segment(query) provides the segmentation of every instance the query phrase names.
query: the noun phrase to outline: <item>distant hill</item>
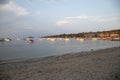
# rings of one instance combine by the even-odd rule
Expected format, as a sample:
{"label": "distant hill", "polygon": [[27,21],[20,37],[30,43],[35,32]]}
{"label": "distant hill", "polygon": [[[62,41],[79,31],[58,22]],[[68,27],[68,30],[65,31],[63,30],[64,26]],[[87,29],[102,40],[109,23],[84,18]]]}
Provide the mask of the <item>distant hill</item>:
{"label": "distant hill", "polygon": [[99,38],[97,37],[101,38],[103,37],[107,38],[120,37],[120,29],[117,29],[115,30],[102,31],[92,32],[88,32],[76,33],[71,34],[73,33],[70,34],[67,34],[63,33],[65,34],[53,35],[47,36],[43,36],[43,38],[92,38],[94,37],[97,38],[95,37]]}

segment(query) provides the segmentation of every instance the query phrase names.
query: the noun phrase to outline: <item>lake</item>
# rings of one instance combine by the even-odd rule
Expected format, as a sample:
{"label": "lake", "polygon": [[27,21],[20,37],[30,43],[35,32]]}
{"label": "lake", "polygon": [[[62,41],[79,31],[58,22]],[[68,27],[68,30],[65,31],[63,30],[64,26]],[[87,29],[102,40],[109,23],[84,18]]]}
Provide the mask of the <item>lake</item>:
{"label": "lake", "polygon": [[13,39],[12,41],[8,42],[0,42],[0,60],[15,59],[29,58],[42,57],[57,55],[72,53],[74,53],[84,51],[90,51],[92,49],[96,50],[101,49],[109,48],[113,47],[117,47],[120,46],[120,41],[116,41],[102,40],[88,40],[80,41],[73,38],[69,40],[59,39],[54,40],[56,41],[51,41],[46,39],[42,40],[38,40],[38,38],[34,38],[34,43],[29,43],[25,40],[19,40]]}

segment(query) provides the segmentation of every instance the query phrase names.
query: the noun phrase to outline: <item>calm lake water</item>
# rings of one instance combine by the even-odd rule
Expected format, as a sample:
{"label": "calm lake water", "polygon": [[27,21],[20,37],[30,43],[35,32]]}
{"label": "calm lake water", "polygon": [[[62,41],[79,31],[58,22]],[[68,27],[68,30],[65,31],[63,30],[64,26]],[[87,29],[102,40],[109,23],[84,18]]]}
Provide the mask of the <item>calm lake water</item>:
{"label": "calm lake water", "polygon": [[52,42],[48,40],[43,40],[39,41],[36,37],[34,40],[35,40],[34,43],[28,43],[27,41],[23,40],[19,40],[19,41],[14,39],[10,42],[0,42],[0,60],[15,59],[27,58],[44,57],[48,56],[59,55],[69,53],[77,52],[86,51],[90,51],[91,49],[98,50],[96,49],[101,49],[113,47],[117,47],[120,46],[120,41],[116,41],[100,40],[89,40],[79,41],[75,39],[70,39],[69,41],[61,40],[57,39],[56,41]]}

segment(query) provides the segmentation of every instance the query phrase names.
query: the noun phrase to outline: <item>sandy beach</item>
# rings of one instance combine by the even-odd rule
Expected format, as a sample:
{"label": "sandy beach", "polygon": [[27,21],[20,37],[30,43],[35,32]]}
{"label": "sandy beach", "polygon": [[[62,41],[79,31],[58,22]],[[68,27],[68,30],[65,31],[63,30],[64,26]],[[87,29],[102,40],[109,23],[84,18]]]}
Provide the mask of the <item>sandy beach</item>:
{"label": "sandy beach", "polygon": [[20,61],[0,61],[0,80],[120,80],[120,47],[115,47],[117,48],[111,48],[99,50],[86,52],[74,53],[57,56],[51,56],[43,58],[36,58]]}

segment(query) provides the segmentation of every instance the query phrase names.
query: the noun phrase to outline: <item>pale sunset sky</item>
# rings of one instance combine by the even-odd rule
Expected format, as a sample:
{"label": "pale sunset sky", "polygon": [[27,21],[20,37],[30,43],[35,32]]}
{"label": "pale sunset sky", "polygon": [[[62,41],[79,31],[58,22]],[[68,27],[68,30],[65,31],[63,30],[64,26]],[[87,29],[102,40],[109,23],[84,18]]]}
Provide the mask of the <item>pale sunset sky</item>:
{"label": "pale sunset sky", "polygon": [[120,0],[0,0],[0,37],[7,37],[16,36],[14,37],[21,36],[39,36],[50,35],[66,33],[76,33],[85,32],[100,31],[116,29],[120,29]]}

